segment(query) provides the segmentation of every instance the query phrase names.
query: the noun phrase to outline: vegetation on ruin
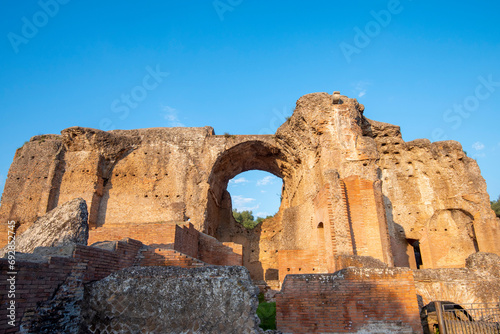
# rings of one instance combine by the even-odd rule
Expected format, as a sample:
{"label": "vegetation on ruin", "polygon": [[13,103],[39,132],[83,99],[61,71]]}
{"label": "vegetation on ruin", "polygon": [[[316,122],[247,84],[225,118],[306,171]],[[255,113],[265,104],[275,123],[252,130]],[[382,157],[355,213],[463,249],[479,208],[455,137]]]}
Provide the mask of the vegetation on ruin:
{"label": "vegetation on ruin", "polygon": [[492,208],[496,215],[496,216],[500,218],[500,195],[496,201],[491,201],[490,203]]}
{"label": "vegetation on ruin", "polygon": [[254,228],[260,223],[266,219],[271,217],[273,216],[268,216],[264,218],[260,217],[255,218],[252,211],[245,210],[241,212],[240,213],[237,209],[233,209],[232,213],[234,218],[238,223],[242,224],[245,228],[249,229],[253,229]]}
{"label": "vegetation on ruin", "polygon": [[264,330],[276,330],[276,302],[266,302],[262,293],[260,293],[258,297],[259,299],[259,304],[257,310],[257,314],[260,320],[260,327]]}

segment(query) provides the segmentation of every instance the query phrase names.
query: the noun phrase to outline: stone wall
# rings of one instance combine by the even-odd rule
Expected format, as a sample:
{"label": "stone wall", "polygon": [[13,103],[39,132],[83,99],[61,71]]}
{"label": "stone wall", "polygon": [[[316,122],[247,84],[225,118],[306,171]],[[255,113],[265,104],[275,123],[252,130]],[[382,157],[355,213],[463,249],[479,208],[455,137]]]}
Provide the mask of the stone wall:
{"label": "stone wall", "polygon": [[[207,266],[207,262],[220,265],[242,265],[241,246],[229,243],[225,245],[212,238],[197,232],[191,224],[190,227],[171,225],[172,235],[181,236],[171,244],[171,248],[157,248],[143,245],[140,241],[131,239],[109,242],[97,242],[93,246],[71,245],[56,247],[38,247],[33,254],[16,253],[16,273],[12,274],[7,259],[0,259],[0,290],[9,291],[10,285],[8,278],[15,277],[15,298],[9,298],[7,293],[0,295],[0,315],[7,319],[10,300],[14,300],[16,304],[15,319],[15,326],[11,326],[6,322],[0,323],[0,332],[16,333],[22,326],[26,333],[53,333],[58,331],[68,333],[76,333],[73,329],[78,327],[79,312],[81,311],[80,303],[83,297],[83,284],[101,280],[120,269],[138,266],[172,266],[188,268],[197,268]],[[192,252],[200,237],[205,240],[201,245],[197,254],[198,259],[182,253],[176,249]]]}
{"label": "stone wall", "polygon": [[452,268],[434,269],[414,270],[416,291],[419,297],[422,307],[433,301],[447,301],[459,304],[482,303],[498,303],[500,300],[500,258],[497,254],[479,253],[475,253],[468,258],[466,268]]}
{"label": "stone wall", "polygon": [[290,275],[286,277],[281,292],[276,296],[277,314],[277,328],[284,333],[374,333],[422,333],[422,330],[412,271],[407,269],[367,269],[347,268],[332,274],[298,275]]}
{"label": "stone wall", "polygon": [[[362,255],[375,257],[389,265],[416,267],[415,244],[423,262],[422,268],[462,267],[467,256],[476,251],[499,253],[500,225],[490,208],[486,185],[474,160],[467,157],[458,143],[452,141],[431,143],[427,140],[403,141],[399,127],[364,118],[364,106],[342,95],[340,104],[332,104],[331,94],[315,93],[300,97],[292,116],[272,135],[215,135],[212,128],[161,128],[105,131],[76,127],[63,130],[60,135],[35,136],[16,153],[7,178],[0,208],[0,233],[6,232],[7,221],[16,220],[18,233],[22,233],[38,217],[61,203],[80,196],[88,203],[89,225],[97,242],[110,237],[119,239],[125,236],[153,241],[155,228],[159,228],[154,244],[165,242],[164,223],[190,221],[196,229],[222,241],[243,245],[243,261],[254,279],[262,279],[279,270],[278,255],[282,250],[315,251],[322,267],[333,273],[333,255]],[[283,179],[282,203],[276,216],[251,231],[242,230],[232,218],[230,196],[226,189],[230,179],[242,172],[253,169],[267,171]],[[317,231],[323,222],[323,238]],[[319,249],[318,240],[325,241]],[[1,247],[7,240],[0,240]]]}
{"label": "stone wall", "polygon": [[259,321],[256,314],[258,289],[253,285],[247,270],[242,267],[207,267],[188,270],[175,267],[150,267],[148,268],[132,268],[123,270],[109,276],[103,280],[86,285],[82,329],[94,332],[133,333],[145,332],[152,333],[257,333],[261,332],[258,326]]}
{"label": "stone wall", "polygon": [[423,264],[420,268],[464,267],[467,256],[478,251],[500,254],[500,225],[489,205],[489,196],[486,190],[486,184],[475,161],[467,156],[458,142],[453,141],[431,142],[426,139],[420,139],[409,142],[403,142],[399,127],[369,120],[365,131],[375,139],[380,156],[379,165],[381,173],[382,186],[392,245],[396,265],[416,268],[414,263],[414,251],[410,244],[418,240]]}

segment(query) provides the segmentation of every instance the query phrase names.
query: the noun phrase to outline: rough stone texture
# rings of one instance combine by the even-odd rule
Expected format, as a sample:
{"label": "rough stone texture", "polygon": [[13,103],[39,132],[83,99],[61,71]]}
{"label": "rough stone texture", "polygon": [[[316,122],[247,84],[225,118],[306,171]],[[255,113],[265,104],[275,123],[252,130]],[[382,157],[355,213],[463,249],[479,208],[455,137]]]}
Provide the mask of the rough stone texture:
{"label": "rough stone texture", "polygon": [[256,315],[258,288],[252,284],[248,271],[242,267],[208,267],[193,269],[187,269],[172,267],[125,268],[100,281],[85,285],[85,296],[82,329],[84,333],[253,333],[262,333],[258,326],[259,321]]}
{"label": "rough stone texture", "polygon": [[54,256],[59,257],[72,257],[75,249],[76,248],[74,243],[70,243],[62,246],[52,247],[36,247],[32,253],[16,253],[16,261],[39,262],[48,262],[49,258]]}
{"label": "rough stone texture", "polygon": [[486,190],[486,184],[481,175],[476,161],[466,156],[458,142],[453,141],[431,142],[425,138],[407,142],[402,141],[399,127],[369,120],[367,130],[375,139],[380,156],[379,164],[391,240],[396,265],[416,268],[413,251],[408,241],[419,240],[423,266],[420,268],[464,267],[467,256],[478,251],[500,253],[498,240],[500,228],[499,223],[489,205],[489,196]]}
{"label": "rough stone texture", "polygon": [[472,269],[489,272],[493,276],[500,278],[500,256],[496,254],[480,252],[470,255],[466,260],[466,267]]}
{"label": "rough stone texture", "polygon": [[341,263],[337,265],[337,267],[344,268],[350,267],[367,268],[384,268],[388,267],[386,263],[372,257],[366,256],[339,255],[341,256],[336,256],[335,261]]}
{"label": "rough stone texture", "polygon": [[451,268],[414,270],[416,290],[419,297],[420,306],[423,307],[433,301],[447,301],[459,304],[480,303],[498,303],[500,294],[500,255],[485,253],[480,252],[469,256],[466,261],[467,263],[467,268]]}
{"label": "rough stone texture", "polygon": [[[431,143],[425,139],[403,142],[399,127],[366,119],[365,108],[355,100],[341,95],[339,104],[332,104],[332,95],[325,93],[315,93],[300,97],[292,116],[272,135],[249,135],[227,136],[215,135],[212,128],[163,128],[105,131],[76,127],[63,130],[59,136],[34,137],[17,151],[7,179],[0,209],[0,233],[6,232],[8,220],[16,220],[19,235],[39,216],[60,204],[77,197],[85,199],[89,206],[90,233],[98,235],[101,230],[129,231],[127,235],[116,233],[120,237],[135,237],[133,230],[172,221],[190,221],[196,229],[225,242],[239,243],[244,248],[243,262],[255,280],[277,281],[283,274],[280,268],[290,268],[287,263],[279,263],[279,254],[291,251],[301,255],[305,262],[293,264],[298,268],[326,274],[340,269],[333,259],[338,255],[370,256],[389,265],[417,267],[413,244],[419,243],[422,268],[463,267],[467,256],[478,251],[500,254],[500,224],[490,207],[486,186],[475,161],[465,155],[459,143],[451,141]],[[245,230],[234,221],[231,211],[231,198],[226,189],[230,179],[242,172],[254,169],[267,171],[283,179],[282,202],[278,213],[251,231]],[[146,244],[156,243],[148,238],[155,233],[144,233],[144,238],[138,238]]]}
{"label": "rough stone texture", "polygon": [[[16,252],[31,253],[38,247],[55,247],[76,244],[87,245],[88,235],[88,220],[87,205],[83,199],[77,198],[62,205],[52,210],[37,220],[22,234],[16,238]],[[6,253],[5,247],[1,252]],[[40,254],[43,254],[41,249]]]}

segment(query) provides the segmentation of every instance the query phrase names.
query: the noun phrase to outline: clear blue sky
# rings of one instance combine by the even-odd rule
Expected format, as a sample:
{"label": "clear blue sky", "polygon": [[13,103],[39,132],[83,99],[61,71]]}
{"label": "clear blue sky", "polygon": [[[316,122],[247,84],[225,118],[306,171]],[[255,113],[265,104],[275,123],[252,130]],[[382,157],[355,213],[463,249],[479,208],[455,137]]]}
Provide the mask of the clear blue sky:
{"label": "clear blue sky", "polygon": [[[1,144],[0,189],[3,185],[16,148],[36,134],[57,133],[70,126],[124,129],[170,126],[213,126],[216,133],[247,134],[273,133],[291,112],[298,98],[306,93],[339,91],[365,104],[367,117],[401,126],[404,139],[428,138],[434,141],[445,138],[460,141],[470,157],[477,159],[492,199],[500,194],[498,171],[500,160],[499,112],[500,108],[500,47],[499,2],[429,1],[281,1],[218,0],[214,1],[61,1],[54,7],[55,0],[29,1],[0,1],[0,67]],[[147,74],[157,71],[156,80]],[[260,213],[272,210],[259,206]]]}

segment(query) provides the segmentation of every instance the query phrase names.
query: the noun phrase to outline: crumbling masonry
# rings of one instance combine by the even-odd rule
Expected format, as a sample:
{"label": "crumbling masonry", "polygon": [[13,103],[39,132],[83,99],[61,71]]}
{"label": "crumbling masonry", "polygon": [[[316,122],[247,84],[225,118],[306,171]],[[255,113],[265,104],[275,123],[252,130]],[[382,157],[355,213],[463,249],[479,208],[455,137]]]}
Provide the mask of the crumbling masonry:
{"label": "crumbling masonry", "polygon": [[[405,143],[397,126],[370,120],[363,116],[364,106],[342,95],[338,104],[332,104],[332,94],[314,93],[299,98],[293,115],[272,135],[215,135],[212,128],[162,128],[104,131],[78,127],[64,129],[60,135],[35,136],[16,152],[6,183],[0,209],[0,234],[6,235],[8,221],[16,220],[16,232],[21,235],[39,217],[61,204],[76,198],[86,199],[89,215],[89,244],[131,238],[147,245],[172,244],[172,225],[185,226],[186,240],[196,235],[197,245],[204,249],[215,239],[233,255],[229,263],[233,264],[238,255],[254,281],[263,281],[278,290],[288,274],[327,274],[352,266],[360,267],[371,261],[379,267],[405,267],[413,269],[464,268],[467,256],[479,252],[500,254],[500,223],[491,209],[485,182],[475,161],[464,153],[460,144],[454,141],[431,142],[424,138]],[[282,202],[278,213],[252,230],[243,229],[232,217],[231,199],[227,189],[228,181],[240,173],[249,170],[267,171],[283,179]],[[404,280],[413,275],[397,272]],[[196,259],[193,249],[184,252]],[[8,241],[2,237],[0,247]]]}

